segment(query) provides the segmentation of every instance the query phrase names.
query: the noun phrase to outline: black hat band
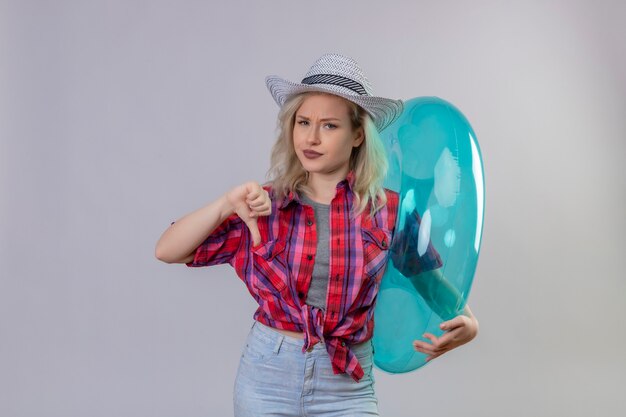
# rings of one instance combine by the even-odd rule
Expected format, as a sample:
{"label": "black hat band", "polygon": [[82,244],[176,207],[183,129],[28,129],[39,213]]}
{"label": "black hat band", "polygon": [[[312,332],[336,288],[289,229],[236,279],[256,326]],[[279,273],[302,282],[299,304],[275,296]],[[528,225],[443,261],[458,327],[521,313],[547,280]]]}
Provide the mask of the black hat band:
{"label": "black hat band", "polygon": [[304,78],[300,83],[307,84],[324,84],[335,85],[347,88],[351,90],[360,95],[368,95],[364,87],[359,83],[355,81],[345,77],[329,74],[317,74]]}

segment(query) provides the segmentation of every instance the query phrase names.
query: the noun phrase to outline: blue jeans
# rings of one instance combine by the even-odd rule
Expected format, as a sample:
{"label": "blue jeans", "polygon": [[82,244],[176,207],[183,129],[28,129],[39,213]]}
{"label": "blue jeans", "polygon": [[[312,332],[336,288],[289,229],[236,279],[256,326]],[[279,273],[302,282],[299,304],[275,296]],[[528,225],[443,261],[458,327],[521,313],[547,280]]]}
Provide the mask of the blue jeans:
{"label": "blue jeans", "polygon": [[342,416],[379,416],[377,399],[375,395],[372,357],[373,353],[371,340],[352,347],[364,371],[364,377],[357,383],[346,373],[334,374],[328,354],[322,342],[318,343],[309,351],[302,353],[303,340],[283,335],[270,327],[255,321],[250,330],[241,356],[234,387],[234,409],[235,417],[264,416]]}

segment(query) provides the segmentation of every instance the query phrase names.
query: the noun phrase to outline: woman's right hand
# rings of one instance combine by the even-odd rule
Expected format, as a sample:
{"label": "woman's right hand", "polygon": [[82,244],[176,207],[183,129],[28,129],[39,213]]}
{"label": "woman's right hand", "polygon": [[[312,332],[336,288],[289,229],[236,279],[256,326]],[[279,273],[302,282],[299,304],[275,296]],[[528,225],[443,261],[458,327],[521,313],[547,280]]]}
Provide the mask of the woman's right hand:
{"label": "woman's right hand", "polygon": [[259,216],[266,216],[271,214],[271,202],[268,192],[262,188],[261,184],[251,181],[238,186],[234,188],[225,195],[226,199],[232,206],[235,212],[244,222],[250,231],[254,247],[261,242],[260,232],[258,228],[257,221]]}

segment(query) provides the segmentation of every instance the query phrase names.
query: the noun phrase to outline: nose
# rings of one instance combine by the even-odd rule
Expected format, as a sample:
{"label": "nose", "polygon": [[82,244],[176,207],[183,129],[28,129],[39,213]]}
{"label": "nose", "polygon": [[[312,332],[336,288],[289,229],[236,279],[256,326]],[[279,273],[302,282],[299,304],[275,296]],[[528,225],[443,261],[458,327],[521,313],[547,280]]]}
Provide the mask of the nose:
{"label": "nose", "polygon": [[310,144],[314,144],[319,143],[319,132],[316,126],[312,125],[308,130],[307,135],[307,143]]}

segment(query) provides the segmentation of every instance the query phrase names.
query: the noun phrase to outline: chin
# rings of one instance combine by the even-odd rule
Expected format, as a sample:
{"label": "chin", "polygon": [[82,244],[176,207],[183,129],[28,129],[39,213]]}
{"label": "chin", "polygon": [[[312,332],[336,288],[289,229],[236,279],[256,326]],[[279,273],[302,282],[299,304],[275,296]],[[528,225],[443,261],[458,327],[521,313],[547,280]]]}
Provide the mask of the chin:
{"label": "chin", "polygon": [[300,160],[301,164],[306,171],[316,171],[320,168],[317,169],[314,167],[319,166],[313,161],[314,162],[305,159],[304,161],[302,160]]}

